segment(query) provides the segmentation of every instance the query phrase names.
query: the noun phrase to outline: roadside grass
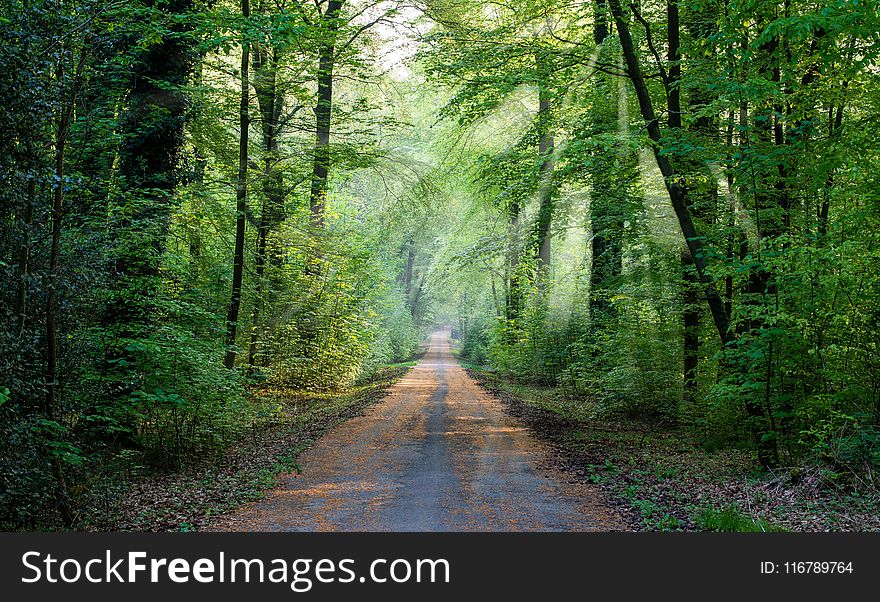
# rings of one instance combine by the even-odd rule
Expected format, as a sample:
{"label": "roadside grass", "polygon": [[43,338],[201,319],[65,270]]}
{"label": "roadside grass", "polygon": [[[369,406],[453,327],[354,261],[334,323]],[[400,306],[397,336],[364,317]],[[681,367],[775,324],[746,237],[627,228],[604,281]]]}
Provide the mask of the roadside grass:
{"label": "roadside grass", "polygon": [[[423,342],[419,344],[417,349],[410,358],[404,361],[385,365],[379,370],[378,375],[380,379],[383,372],[393,371],[402,368],[410,368],[416,366],[421,360],[427,352],[429,346],[427,342]],[[371,381],[376,380],[377,376],[374,375],[370,380]]]}
{"label": "roadside grass", "polygon": [[486,367],[474,364],[459,360],[460,366],[468,370],[477,370],[484,371]]}
{"label": "roadside grass", "polygon": [[473,370],[485,373],[491,373],[491,370],[488,366],[469,362],[461,356],[461,351],[454,341],[450,350],[452,354],[461,367],[467,370]]}
{"label": "roadside grass", "polygon": [[695,522],[703,531],[730,532],[784,532],[789,530],[770,523],[766,520],[745,515],[734,506],[728,506],[721,509],[707,508],[697,515]]}
{"label": "roadside grass", "polygon": [[769,473],[757,470],[751,452],[747,449],[708,447],[681,429],[662,423],[619,418],[597,417],[593,403],[566,395],[560,388],[535,386],[508,380],[495,373],[465,365],[471,375],[486,389],[500,399],[510,413],[521,418],[532,431],[561,450],[566,469],[602,490],[611,504],[618,508],[636,530],[663,531],[880,531],[880,499],[837,489],[817,487],[814,482],[802,477],[802,469]]}

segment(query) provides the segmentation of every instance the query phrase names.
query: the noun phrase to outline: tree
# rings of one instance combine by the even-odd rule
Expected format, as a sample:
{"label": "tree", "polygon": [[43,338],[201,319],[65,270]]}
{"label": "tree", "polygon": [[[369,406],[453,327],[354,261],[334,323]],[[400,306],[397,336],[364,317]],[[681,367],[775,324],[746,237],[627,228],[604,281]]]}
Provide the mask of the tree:
{"label": "tree", "polygon": [[[231,298],[227,316],[227,331],[226,340],[227,350],[224,362],[225,367],[229,369],[233,368],[237,352],[235,351],[236,335],[240,311],[244,262],[244,252],[247,217],[249,149],[250,105],[250,76],[249,72],[250,46],[246,33],[243,33],[241,47],[241,64],[240,68],[241,88],[239,111],[239,162],[236,192],[236,226]],[[245,27],[250,16],[249,0],[242,0],[241,13]]]}

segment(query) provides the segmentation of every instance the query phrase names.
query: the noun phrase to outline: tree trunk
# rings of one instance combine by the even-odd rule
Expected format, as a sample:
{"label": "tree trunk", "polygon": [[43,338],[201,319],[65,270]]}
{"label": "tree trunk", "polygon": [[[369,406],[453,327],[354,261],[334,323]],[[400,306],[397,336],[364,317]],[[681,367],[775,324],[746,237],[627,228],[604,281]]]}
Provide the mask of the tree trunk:
{"label": "tree trunk", "polygon": [[684,385],[684,398],[687,403],[695,401],[698,384],[697,375],[699,356],[699,331],[701,315],[699,309],[699,282],[693,268],[693,259],[685,250],[682,254],[683,290],[682,302],[683,306],[683,337],[684,359],[683,363]]}
{"label": "tree trunk", "polygon": [[[33,220],[34,205],[36,201],[36,178],[32,177],[28,179],[24,211],[22,221],[23,240],[19,252],[19,279],[16,297],[16,307],[18,316],[17,331],[17,337],[23,337],[25,330],[27,318],[28,294],[28,278],[30,270],[31,232]],[[35,157],[33,142],[29,139],[27,142],[28,154],[32,161]]]}
{"label": "tree trunk", "polygon": [[320,45],[315,114],[316,129],[310,201],[310,223],[313,233],[319,232],[323,228],[325,215],[330,161],[330,139],[332,119],[333,73],[335,62],[335,49],[336,37],[339,27],[339,18],[345,0],[329,0],[327,8],[321,19],[326,27],[326,37]]}
{"label": "tree trunk", "polygon": [[[625,204],[629,198],[629,182],[622,181],[614,164],[625,162],[613,153],[603,153],[596,157],[590,172],[590,222],[592,233],[590,241],[590,293],[589,304],[592,330],[598,336],[600,330],[610,326],[613,308],[610,302],[610,291],[614,281],[622,272],[622,256]],[[596,99],[591,110],[591,126],[596,132],[607,133],[617,129],[619,134],[621,117],[625,117],[625,89],[620,85],[616,94],[612,93],[614,80],[608,75],[597,73],[595,77]],[[604,13],[600,13],[601,19],[597,17],[593,38],[601,45],[609,33],[604,18]],[[602,45],[599,51],[599,60],[606,60],[612,49]],[[605,0],[598,0],[603,8]]]}
{"label": "tree trunk", "polygon": [[507,294],[505,312],[506,318],[512,325],[520,314],[522,297],[522,287],[519,263],[520,247],[519,243],[520,213],[520,203],[514,200],[508,207],[508,238],[507,261]]}
{"label": "tree trunk", "polygon": [[263,283],[266,259],[266,251],[268,232],[269,229],[265,223],[265,218],[261,217],[257,235],[257,248],[255,260],[255,272],[256,286],[252,319],[251,335],[248,354],[248,364],[251,369],[255,367],[259,344],[261,324],[261,314],[263,307]]}
{"label": "tree trunk", "polygon": [[[125,340],[149,335],[159,293],[159,270],[174,204],[174,192],[179,180],[177,169],[185,138],[184,128],[189,116],[189,99],[185,91],[197,57],[193,49],[194,41],[190,33],[191,25],[180,19],[171,32],[156,43],[144,49],[135,48],[132,41],[126,41],[125,51],[135,56],[126,105],[120,116],[121,141],[118,153],[117,168],[125,210],[115,212],[119,217],[110,227],[111,238],[116,241],[115,258],[115,278],[111,288],[112,296],[102,317],[102,325],[115,330],[114,342],[107,346],[105,370],[116,374],[110,387],[113,398],[120,403],[130,393],[137,365],[119,360],[131,360]],[[174,16],[184,16],[193,9],[193,0],[171,0],[161,5],[161,11]],[[160,6],[156,0],[147,0],[147,6]]]}
{"label": "tree trunk", "polygon": [[[75,107],[77,94],[87,54],[83,51],[69,90],[69,99],[62,93],[56,134],[55,147],[54,186],[50,216],[51,235],[46,308],[46,392],[43,413],[46,420],[54,422],[57,391],[57,350],[58,284],[57,280],[60,256],[63,213],[65,166],[65,155],[69,125]],[[56,500],[63,523],[68,527],[72,525],[73,519],[69,509],[66,484],[60,460],[50,451],[50,463],[57,483]],[[64,87],[64,52],[60,52],[56,78],[59,85]]]}
{"label": "tree trunk", "polygon": [[[693,272],[693,258],[689,252],[682,252],[683,301],[682,317],[683,323],[683,374],[684,398],[686,402],[694,402],[697,387],[697,373],[699,357],[699,336],[700,314],[697,306],[698,296],[697,288],[698,280]],[[677,0],[667,0],[668,75],[669,81],[667,97],[668,107],[668,125],[670,129],[682,127],[682,110],[679,83],[681,75],[680,58],[680,27],[679,12]]]}
{"label": "tree trunk", "polygon": [[[826,238],[828,230],[828,222],[830,207],[830,202],[828,191],[832,188],[834,180],[834,173],[828,175],[823,192],[823,198],[819,206],[817,218],[817,231],[818,237],[822,242]],[[836,139],[842,125],[843,113],[843,102],[837,108],[835,113],[833,108],[829,110],[828,132],[829,138]],[[844,90],[846,87],[846,82],[844,82]]]}
{"label": "tree trunk", "polygon": [[540,164],[539,199],[539,205],[536,226],[536,243],[538,264],[537,269],[537,281],[541,287],[545,286],[550,274],[551,254],[551,231],[554,209],[554,192],[552,184],[554,143],[553,134],[549,131],[550,113],[550,102],[549,93],[542,80],[539,95],[539,107],[537,119],[540,130],[539,145],[538,151]]}
{"label": "tree trunk", "polygon": [[405,300],[408,305],[412,302],[410,300],[412,289],[413,270],[415,255],[415,246],[414,239],[411,237],[408,242],[407,247],[407,259],[404,271],[403,279]]}
{"label": "tree trunk", "polygon": [[262,126],[261,130],[265,155],[262,178],[263,205],[258,227],[255,262],[255,293],[248,361],[250,368],[255,367],[262,327],[261,321],[263,309],[265,305],[264,294],[265,269],[267,261],[267,246],[269,233],[282,220],[283,206],[283,177],[276,165],[278,159],[278,130],[283,104],[283,95],[277,87],[278,49],[273,49],[271,53],[257,46],[253,49],[254,59],[254,89],[260,110]]}
{"label": "tree trunk", "polygon": [[597,46],[603,43],[607,37],[609,32],[606,12],[607,8],[606,4],[606,0],[595,0],[594,19],[594,41]]}
{"label": "tree trunk", "polygon": [[[245,36],[242,42],[241,73],[241,88],[239,112],[239,162],[236,193],[236,230],[231,299],[228,307],[226,345],[227,349],[224,362],[225,368],[233,369],[237,353],[235,347],[238,321],[240,309],[243,274],[245,236],[247,216],[248,170],[249,98],[250,85],[249,78],[249,65],[250,45]],[[241,9],[243,17],[246,21],[250,17],[249,0],[242,0]]]}
{"label": "tree trunk", "polygon": [[[693,257],[686,250],[682,254],[682,324],[684,357],[683,376],[685,401],[694,401],[698,386],[697,379],[700,341],[699,334],[702,317],[699,281],[693,267]],[[717,220],[717,205],[718,189],[714,174],[702,159],[695,159],[685,156],[680,159],[679,169],[685,172],[684,182],[689,209],[700,226],[711,224]],[[678,0],[667,0],[668,127],[672,130],[682,127],[683,104],[680,84],[682,55],[680,45],[681,25]],[[687,25],[692,38],[706,38],[712,35],[716,29],[714,17],[701,10],[692,11]],[[698,140],[705,137],[712,137],[717,130],[711,117],[703,115],[692,120],[688,127],[691,137]],[[697,113],[712,101],[711,94],[701,89],[692,89],[688,95],[689,113]],[[730,296],[724,295],[724,311],[730,321]]]}

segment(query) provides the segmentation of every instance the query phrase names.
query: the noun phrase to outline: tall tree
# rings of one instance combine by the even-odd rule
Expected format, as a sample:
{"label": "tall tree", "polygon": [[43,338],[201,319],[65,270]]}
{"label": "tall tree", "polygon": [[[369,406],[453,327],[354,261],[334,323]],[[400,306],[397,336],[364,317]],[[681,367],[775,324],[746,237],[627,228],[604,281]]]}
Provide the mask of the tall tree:
{"label": "tall tree", "polygon": [[553,221],[555,189],[552,179],[554,168],[554,137],[552,127],[550,77],[553,71],[550,59],[539,50],[536,54],[535,63],[538,91],[538,111],[536,117],[536,123],[538,131],[538,159],[539,163],[538,204],[535,232],[535,246],[537,250],[538,269],[537,278],[540,286],[546,286],[551,264],[551,230]]}
{"label": "tall tree", "polygon": [[194,51],[195,42],[190,25],[184,17],[194,9],[193,0],[144,0],[144,6],[156,21],[160,32],[159,40],[141,46],[130,40],[122,40],[131,62],[124,108],[120,118],[120,144],[118,152],[118,173],[122,181],[117,218],[111,226],[115,242],[115,281],[104,317],[104,324],[117,328],[122,348],[111,348],[108,359],[114,370],[121,371],[118,393],[130,392],[131,380],[125,375],[129,365],[125,341],[145,336],[156,316],[156,302],[159,297],[159,276],[160,262],[176,201],[174,194],[181,178],[179,167],[185,140],[185,126],[190,117],[187,87],[197,57]]}
{"label": "tall tree", "polygon": [[255,365],[262,326],[261,321],[264,304],[264,284],[269,233],[283,220],[284,206],[284,178],[279,165],[281,160],[279,149],[280,128],[284,101],[284,94],[278,80],[280,65],[280,50],[270,40],[268,44],[255,46],[254,51],[254,67],[255,75],[253,84],[259,108],[264,157],[261,176],[262,208],[258,222],[255,258],[255,286],[251,336],[248,357],[248,362],[251,367]]}
{"label": "tall tree", "polygon": [[325,10],[319,14],[320,26],[318,48],[318,63],[316,102],[314,111],[315,117],[315,140],[310,201],[310,223],[314,232],[323,228],[328,186],[328,176],[330,165],[330,141],[332,121],[333,103],[334,70],[336,62],[337,38],[342,23],[341,14],[345,0],[327,0]]}
{"label": "tall tree", "polygon": [[[592,102],[587,119],[587,131],[580,134],[606,141],[597,156],[593,158],[589,169],[591,242],[590,267],[590,314],[595,333],[610,332],[613,307],[610,301],[617,282],[622,273],[625,223],[636,219],[636,189],[638,185],[638,173],[635,154],[628,146],[629,124],[627,91],[618,77],[598,70],[590,77],[595,84]],[[597,2],[593,38],[597,46],[596,62],[600,64],[613,64],[621,58],[607,43],[608,29],[604,2]]]}
{"label": "tall tree", "polygon": [[243,20],[240,71],[239,140],[238,171],[236,189],[236,225],[231,298],[228,308],[227,316],[226,353],[224,361],[225,367],[230,369],[234,367],[236,356],[236,337],[241,303],[247,218],[249,150],[250,109],[250,76],[249,72],[250,46],[247,29],[250,16],[249,0],[241,0],[241,15]]}
{"label": "tall tree", "polygon": [[[58,295],[58,277],[64,210],[66,152],[71,120],[73,116],[87,58],[86,50],[82,49],[73,74],[68,84],[65,62],[74,54],[61,47],[55,75],[60,90],[54,149],[55,158],[52,203],[50,215],[51,230],[46,311],[46,394],[43,413],[47,421],[56,421],[56,402],[58,383],[58,345],[57,341]],[[65,526],[71,526],[73,519],[69,507],[63,470],[56,454],[50,454],[53,471],[58,482],[58,507]]]}

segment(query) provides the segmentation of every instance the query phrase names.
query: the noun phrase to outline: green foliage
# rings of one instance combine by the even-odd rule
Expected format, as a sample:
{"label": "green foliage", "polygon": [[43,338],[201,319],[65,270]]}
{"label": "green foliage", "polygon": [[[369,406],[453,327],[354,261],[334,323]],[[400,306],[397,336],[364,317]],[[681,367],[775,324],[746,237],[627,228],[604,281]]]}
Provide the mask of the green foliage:
{"label": "green foliage", "polygon": [[0,486],[0,525],[5,530],[19,529],[33,524],[39,519],[47,498],[53,496],[53,479],[49,465],[46,459],[46,449],[40,436],[40,424],[32,417],[19,417],[5,407],[0,409]]}
{"label": "green foliage", "polygon": [[415,353],[419,343],[419,335],[410,308],[398,297],[393,307],[387,309],[384,313],[384,321],[380,330],[381,336],[374,341],[371,354],[365,364],[369,371],[382,364],[406,362]]}
{"label": "green foliage", "polygon": [[637,509],[640,514],[644,527],[649,530],[664,531],[677,531],[681,529],[680,521],[673,515],[668,512],[664,506],[653,500],[640,497],[639,490],[636,485],[629,485],[624,492],[624,497],[628,498],[633,507]]}
{"label": "green foliage", "polygon": [[492,335],[492,324],[487,320],[481,320],[469,324],[462,334],[460,352],[462,357],[476,365],[483,365],[487,364],[489,360],[490,338]]}
{"label": "green foliage", "polygon": [[786,530],[760,518],[755,518],[742,514],[735,506],[729,506],[722,509],[707,508],[701,511],[695,518],[695,523],[701,530],[723,532],[780,532]]}

